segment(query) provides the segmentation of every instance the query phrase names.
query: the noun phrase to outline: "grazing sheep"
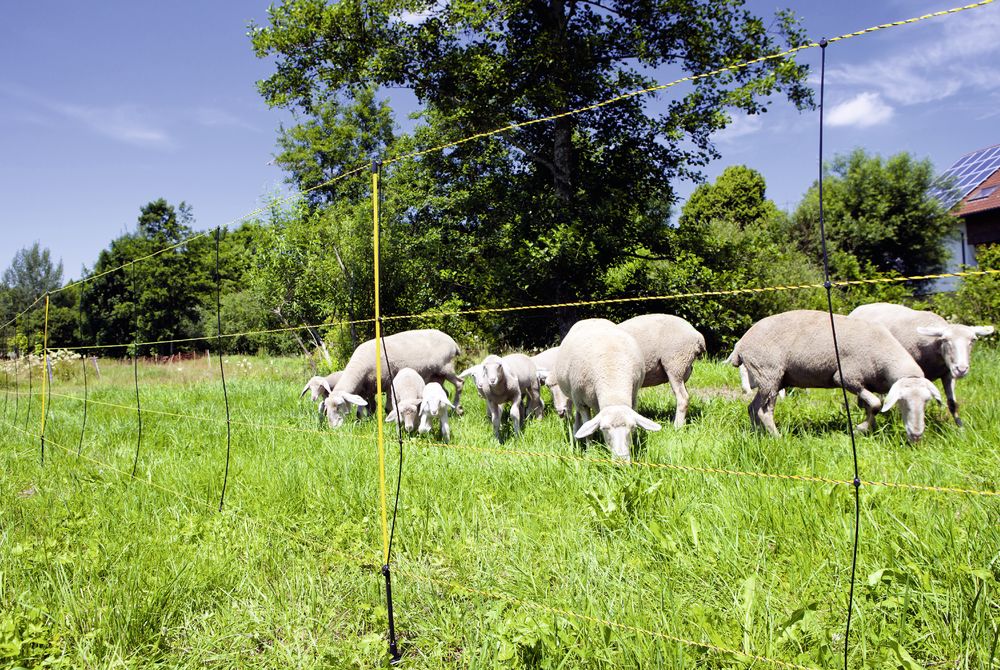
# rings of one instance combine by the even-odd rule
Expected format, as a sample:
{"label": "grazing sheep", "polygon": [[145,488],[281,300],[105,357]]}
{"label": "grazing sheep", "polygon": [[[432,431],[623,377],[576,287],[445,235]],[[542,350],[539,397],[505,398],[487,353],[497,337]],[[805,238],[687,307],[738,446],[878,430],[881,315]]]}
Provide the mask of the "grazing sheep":
{"label": "grazing sheep", "polygon": [[486,401],[488,417],[493,426],[495,438],[502,442],[500,426],[504,404],[510,403],[510,416],[515,434],[520,434],[524,418],[530,413],[537,412],[543,408],[539,390],[539,382],[537,369],[531,359],[523,354],[512,354],[502,358],[495,355],[488,355],[480,365],[472,366],[458,375],[463,378],[472,375],[475,379],[478,392]]}
{"label": "grazing sheep", "polygon": [[[381,365],[383,387],[389,387],[390,363],[393,371],[408,367],[413,368],[424,380],[442,382],[447,379],[455,386],[454,404],[457,413],[461,413],[460,399],[463,382],[454,372],[454,359],[460,352],[459,347],[450,336],[436,329],[426,329],[401,332],[381,338],[383,346]],[[369,403],[362,396],[368,394],[373,398],[376,388],[375,361],[375,339],[363,343],[355,350],[343,371],[341,378],[324,401],[324,405],[331,428],[342,425],[351,405],[365,406]]]}
{"label": "grazing sheep", "polygon": [[[309,391],[311,401],[316,402],[319,413],[323,414],[323,402],[342,375],[342,371],[337,371],[325,376],[313,376],[307,382],[299,397],[303,397]],[[359,413],[362,408],[359,407]]]}
{"label": "grazing sheep", "polygon": [[386,417],[385,422],[398,422],[401,416],[404,429],[409,433],[416,429],[418,412],[425,385],[423,378],[413,368],[405,367],[398,371],[392,381],[390,397],[393,407]]}
{"label": "grazing sheep", "polygon": [[553,406],[559,417],[565,417],[569,401],[560,388],[554,370],[559,348],[555,347],[539,353],[531,358],[537,369],[540,384],[547,386],[552,395]]}
{"label": "grazing sheep", "polygon": [[690,323],[680,317],[664,314],[646,314],[624,321],[618,325],[631,334],[640,346],[644,356],[645,374],[642,387],[650,387],[669,382],[676,399],[675,428],[683,427],[689,403],[689,396],[685,383],[690,377],[695,359],[706,350],[705,339]]}
{"label": "grazing sheep", "polygon": [[633,336],[624,329],[605,319],[586,319],[578,322],[569,330],[560,347],[556,362],[555,371],[561,389],[569,398],[575,413],[574,434],[577,439],[587,437],[600,428],[613,454],[627,461],[631,459],[629,443],[634,426],[657,432],[661,426],[633,410],[645,373],[643,352]]}
{"label": "grazing sheep", "polygon": [[432,430],[432,417],[436,416],[439,422],[442,439],[448,443],[450,439],[450,430],[448,421],[449,415],[449,409],[454,409],[443,387],[438,382],[432,382],[425,385],[419,407],[420,420],[418,430],[419,434],[426,434]]}
{"label": "grazing sheep", "polygon": [[875,303],[857,307],[849,316],[884,325],[903,346],[920,366],[926,378],[933,381],[941,378],[949,409],[957,425],[962,426],[955,394],[955,382],[969,373],[972,344],[978,337],[990,335],[994,332],[993,326],[970,326],[948,323],[945,319],[930,311],[918,311],[904,306],[887,303]]}
{"label": "grazing sheep", "polygon": [[[749,406],[751,422],[756,426],[762,425],[773,435],[779,435],[772,416],[778,391],[787,387],[810,388],[837,388],[840,384],[828,313],[814,310],[794,310],[765,318],[753,325],[737,344],[728,360],[733,366],[746,365],[750,378],[757,384],[758,392]],[[924,377],[919,366],[885,327],[842,315],[834,315],[845,388],[858,396],[858,404],[867,412],[866,420],[856,427],[861,433],[873,428],[877,411],[886,412],[898,403],[910,441],[918,441],[924,430],[924,410],[926,402],[933,397],[940,403],[940,396],[933,384]],[[888,393],[884,405],[874,393]]]}

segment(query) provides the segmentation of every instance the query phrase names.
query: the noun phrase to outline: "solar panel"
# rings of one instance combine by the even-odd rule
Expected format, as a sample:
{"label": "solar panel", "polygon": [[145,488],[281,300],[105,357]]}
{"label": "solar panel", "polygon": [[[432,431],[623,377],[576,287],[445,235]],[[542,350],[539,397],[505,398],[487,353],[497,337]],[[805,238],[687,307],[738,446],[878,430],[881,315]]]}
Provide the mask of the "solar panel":
{"label": "solar panel", "polygon": [[931,190],[930,195],[939,200],[946,208],[950,208],[966,196],[977,186],[994,172],[1000,168],[1000,145],[994,145],[976,151],[964,156],[957,161],[939,177],[936,184]]}

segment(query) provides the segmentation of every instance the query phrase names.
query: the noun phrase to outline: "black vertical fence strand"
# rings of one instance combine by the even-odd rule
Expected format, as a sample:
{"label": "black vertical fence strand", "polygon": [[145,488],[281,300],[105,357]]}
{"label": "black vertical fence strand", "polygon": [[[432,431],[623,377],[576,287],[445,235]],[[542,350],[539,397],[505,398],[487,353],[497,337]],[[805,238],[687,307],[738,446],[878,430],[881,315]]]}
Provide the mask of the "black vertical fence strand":
{"label": "black vertical fence strand", "polygon": [[221,335],[221,279],[220,274],[219,251],[221,228],[215,228],[215,265],[217,324],[217,357],[219,361],[219,367],[226,412],[226,419],[227,435],[225,469],[224,477],[219,504],[219,511],[222,511],[227,487],[230,464],[231,442],[231,422],[229,401],[224,369],[223,356],[223,347]]}
{"label": "black vertical fence strand", "polygon": [[[88,397],[89,393],[88,384],[87,357],[86,352],[81,356],[84,388],[82,415],[82,420],[78,445],[77,456],[78,460],[82,452],[82,447],[84,440],[87,422],[88,404]],[[84,341],[84,307],[85,287],[81,287],[81,292],[79,300],[79,319],[80,341]]]}
{"label": "black vertical fence strand", "polygon": [[135,262],[131,262],[131,277],[133,304],[133,315],[134,337],[132,346],[133,372],[136,404],[137,422],[137,437],[136,448],[131,476],[134,480],[136,472],[138,460],[140,452],[142,440],[142,419],[140,397],[138,379],[138,356],[139,352],[137,343],[139,339],[138,326],[138,294],[136,289]]}
{"label": "black vertical fence strand", "polygon": [[830,279],[825,227],[823,189],[824,172],[823,165],[824,98],[825,90],[825,67],[827,40],[822,38],[819,43],[821,50],[819,125],[819,217],[824,278],[834,350],[843,398],[847,423],[847,431],[850,438],[853,459],[854,479],[855,518],[850,581],[844,640],[843,664],[844,670],[848,669],[849,640],[853,611],[853,601],[856,577],[860,519],[860,497],[859,493],[860,483],[857,450],[849,401],[844,381],[837,337],[832,301],[832,285]]}

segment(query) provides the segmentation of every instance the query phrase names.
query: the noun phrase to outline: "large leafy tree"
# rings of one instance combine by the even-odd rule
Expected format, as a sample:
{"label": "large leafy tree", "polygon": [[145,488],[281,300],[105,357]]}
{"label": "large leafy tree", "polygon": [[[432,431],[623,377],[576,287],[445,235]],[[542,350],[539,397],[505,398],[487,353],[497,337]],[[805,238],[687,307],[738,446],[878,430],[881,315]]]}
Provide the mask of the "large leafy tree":
{"label": "large leafy tree", "polygon": [[[833,270],[838,278],[851,279],[879,274],[921,275],[940,271],[947,259],[946,240],[955,233],[955,222],[938,201],[928,194],[936,176],[929,160],[917,160],[905,151],[885,159],[858,149],[849,154],[836,156],[826,168],[824,180],[825,223]],[[814,184],[806,194],[793,215],[791,232],[801,248],[813,257],[820,256],[818,184]]]}
{"label": "large leafy tree", "polygon": [[[321,0],[288,0],[270,10],[270,25],[252,27],[251,34],[257,56],[275,58],[276,72],[259,85],[268,104],[289,108],[312,119],[351,125],[359,136],[378,139],[365,147],[398,153],[545,116],[562,114],[654,83],[652,71],[698,73],[760,57],[804,41],[792,15],[780,12],[770,24],[748,12],[740,2],[717,0],[656,2],[561,0],[468,1],[439,4],[393,0],[345,0],[329,5]],[[667,254],[669,239],[666,223],[674,197],[672,181],[697,175],[698,169],[717,155],[710,137],[729,122],[728,109],[760,114],[779,92],[801,107],[810,103],[804,68],[788,58],[776,58],[697,81],[658,98],[639,96],[463,144],[392,167],[393,187],[403,194],[388,224],[443,240],[452,253],[422,263],[447,292],[435,301],[526,303],[569,300],[607,293],[607,271],[628,259]],[[411,137],[391,138],[378,132],[385,120],[375,115],[348,117],[348,111],[371,94],[372,87],[411,88],[421,105],[421,121]],[[322,174],[285,161],[302,182],[354,165],[325,165]],[[306,125],[293,136],[298,146],[320,146]],[[474,281],[455,282],[455,274],[469,271]],[[534,328],[533,338],[545,337],[545,329]],[[348,156],[327,152],[339,163]]]}

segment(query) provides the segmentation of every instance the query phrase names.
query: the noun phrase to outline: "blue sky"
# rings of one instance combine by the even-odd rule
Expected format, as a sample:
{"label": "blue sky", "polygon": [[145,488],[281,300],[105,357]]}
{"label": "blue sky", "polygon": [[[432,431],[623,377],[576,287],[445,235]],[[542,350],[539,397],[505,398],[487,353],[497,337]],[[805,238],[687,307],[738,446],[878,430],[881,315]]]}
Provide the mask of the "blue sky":
{"label": "blue sky", "polygon": [[[192,204],[199,230],[226,223],[256,208],[263,196],[283,189],[283,173],[270,163],[279,124],[291,118],[284,111],[267,109],[255,89],[255,81],[269,74],[269,63],[254,58],[246,33],[249,20],[265,23],[267,2],[244,2],[96,3],[45,2],[17,3],[7,8],[0,36],[0,121],[4,160],[0,162],[0,270],[8,265],[16,250],[38,240],[64,262],[66,279],[77,276],[113,238],[134,225],[141,205],[159,197]],[[1000,4],[833,44],[827,49],[827,157],[859,147],[885,155],[906,150],[944,170],[962,154],[1000,141],[1000,77],[1000,8]],[[705,173],[711,179],[729,164],[747,164],[765,174],[769,195],[783,208],[793,208],[816,176],[818,115],[798,112],[777,100],[769,113],[758,117],[739,116],[716,140],[723,157]],[[770,15],[775,7],[788,6],[801,16],[811,37],[820,38],[954,6],[959,0],[858,2],[750,1],[755,12]],[[403,119],[413,103],[404,94],[396,98],[398,118]],[[801,55],[818,72],[818,49]],[[659,101],[684,92],[680,86],[659,95]],[[678,192],[685,197],[694,185],[678,184]]]}

